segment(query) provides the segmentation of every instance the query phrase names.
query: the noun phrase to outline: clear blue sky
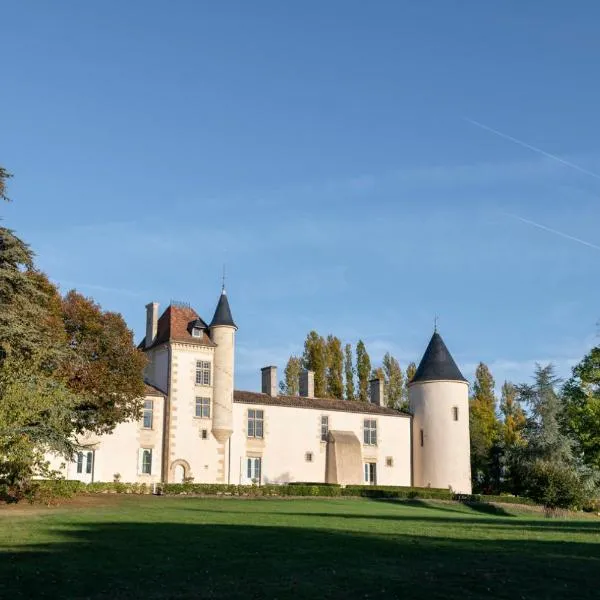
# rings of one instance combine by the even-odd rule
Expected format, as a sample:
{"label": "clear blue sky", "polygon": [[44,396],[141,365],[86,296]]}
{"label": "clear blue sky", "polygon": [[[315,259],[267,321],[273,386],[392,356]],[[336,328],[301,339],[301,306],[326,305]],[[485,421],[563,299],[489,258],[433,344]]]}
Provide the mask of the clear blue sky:
{"label": "clear blue sky", "polygon": [[346,342],[364,339],[375,363],[389,349],[405,365],[421,357],[438,313],[443,337],[468,378],[479,360],[488,362],[497,380],[528,381],[535,361],[554,361],[563,375],[597,340],[600,243],[600,86],[598,82],[600,5],[596,2],[446,2],[268,2],[124,1],[82,2],[8,2],[2,9],[3,60],[0,81],[0,163],[16,175],[9,185],[14,203],[0,207],[5,225],[15,229],[37,252],[39,265],[65,290],[74,287],[98,300],[104,308],[121,312],[140,339],[143,335],[145,303],[155,300],[164,308],[170,299],[187,300],[208,320],[218,299],[222,262],[227,262],[229,300],[239,326],[237,388],[257,389],[260,367],[271,362],[282,367],[290,353],[300,351],[307,330],[338,334]]}

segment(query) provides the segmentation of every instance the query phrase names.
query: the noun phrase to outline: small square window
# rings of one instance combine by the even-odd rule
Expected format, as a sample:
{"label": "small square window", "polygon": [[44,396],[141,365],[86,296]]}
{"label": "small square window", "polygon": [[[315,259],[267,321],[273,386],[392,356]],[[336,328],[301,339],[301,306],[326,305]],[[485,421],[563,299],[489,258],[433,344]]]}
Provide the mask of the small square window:
{"label": "small square window", "polygon": [[311,452],[306,452],[305,455],[305,461],[308,462],[313,462],[313,453]]}
{"label": "small square window", "polygon": [[389,467],[393,467],[393,457],[386,457],[386,466]]}
{"label": "small square window", "polygon": [[208,439],[208,430],[206,429],[202,429],[201,432],[201,439],[204,440]]}
{"label": "small square window", "polygon": [[197,338],[202,336],[202,330],[198,328],[193,328],[192,331],[192,336]]}

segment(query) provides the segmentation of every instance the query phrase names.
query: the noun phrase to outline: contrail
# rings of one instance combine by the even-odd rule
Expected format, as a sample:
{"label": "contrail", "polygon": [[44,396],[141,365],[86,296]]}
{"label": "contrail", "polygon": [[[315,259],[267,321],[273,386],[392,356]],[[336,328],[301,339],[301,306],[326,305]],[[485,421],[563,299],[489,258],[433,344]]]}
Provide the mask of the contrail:
{"label": "contrail", "polygon": [[490,132],[500,137],[508,140],[532,151],[551,159],[580,172],[600,180],[600,174],[587,170],[580,166],[564,159],[558,156],[545,151],[537,147],[531,145],[523,141],[501,132],[475,120],[469,118],[463,117],[465,121],[482,129]]}
{"label": "contrail", "polygon": [[522,222],[570,240],[600,251],[600,246],[594,244],[573,236],[567,234],[557,230],[553,229],[541,224],[519,216],[514,214],[508,213],[504,213],[505,215],[518,220]]}

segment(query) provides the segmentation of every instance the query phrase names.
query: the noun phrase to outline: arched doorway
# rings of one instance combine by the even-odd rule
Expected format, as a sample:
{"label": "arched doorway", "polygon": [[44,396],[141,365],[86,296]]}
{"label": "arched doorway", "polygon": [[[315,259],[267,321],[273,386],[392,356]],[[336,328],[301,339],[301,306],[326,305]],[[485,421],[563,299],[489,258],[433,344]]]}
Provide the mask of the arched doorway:
{"label": "arched doorway", "polygon": [[171,464],[170,473],[170,481],[174,483],[183,483],[185,479],[191,477],[191,471],[189,463],[186,461],[181,459],[177,459]]}

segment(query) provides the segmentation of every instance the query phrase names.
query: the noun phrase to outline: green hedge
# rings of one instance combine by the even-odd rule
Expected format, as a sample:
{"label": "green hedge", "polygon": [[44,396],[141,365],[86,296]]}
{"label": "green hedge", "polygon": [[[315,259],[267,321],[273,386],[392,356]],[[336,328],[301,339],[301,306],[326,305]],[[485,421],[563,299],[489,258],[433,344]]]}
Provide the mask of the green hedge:
{"label": "green hedge", "polygon": [[466,503],[500,503],[513,504],[536,505],[535,501],[525,497],[509,495],[489,495],[477,494],[467,495],[455,494],[453,499],[459,501]]}

